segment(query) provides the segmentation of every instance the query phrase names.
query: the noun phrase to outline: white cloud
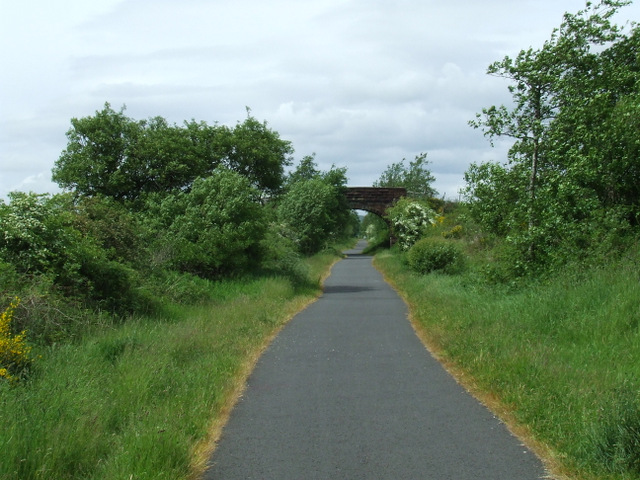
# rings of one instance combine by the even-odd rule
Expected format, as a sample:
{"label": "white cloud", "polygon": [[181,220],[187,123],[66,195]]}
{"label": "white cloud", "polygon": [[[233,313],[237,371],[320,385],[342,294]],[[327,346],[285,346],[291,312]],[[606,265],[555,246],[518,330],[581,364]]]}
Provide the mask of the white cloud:
{"label": "white cloud", "polygon": [[[88,2],[80,0],[1,2],[3,14],[0,19],[3,73],[0,79],[0,198],[16,187],[48,192],[55,188],[48,179],[54,163],[66,145],[65,134],[72,118],[91,115],[108,101],[115,108],[127,104],[127,114],[135,119],[159,115],[177,123],[191,119],[233,124],[245,118],[245,106],[294,144],[297,159],[314,151],[320,167],[346,166],[352,184],[370,185],[389,164],[427,151],[440,192],[455,196],[469,162],[503,157],[507,148],[492,149],[480,133],[466,124],[482,107],[509,101],[505,83],[484,74],[488,64],[527,47],[540,45],[559,24],[565,11],[575,12],[584,6],[583,0],[454,0],[447,2],[432,0],[275,0],[267,2],[256,0],[99,0]],[[640,9],[635,5],[623,9],[621,17],[636,18]]]}

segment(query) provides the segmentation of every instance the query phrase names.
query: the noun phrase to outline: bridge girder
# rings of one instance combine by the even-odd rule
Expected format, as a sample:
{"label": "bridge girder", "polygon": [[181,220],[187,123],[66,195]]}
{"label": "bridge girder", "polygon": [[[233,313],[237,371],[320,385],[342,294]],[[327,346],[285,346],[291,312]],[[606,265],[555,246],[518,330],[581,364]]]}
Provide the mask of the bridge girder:
{"label": "bridge girder", "polygon": [[350,187],[346,189],[346,197],[351,209],[362,210],[373,213],[384,218],[387,208],[391,207],[395,201],[407,195],[406,188],[369,187]]}

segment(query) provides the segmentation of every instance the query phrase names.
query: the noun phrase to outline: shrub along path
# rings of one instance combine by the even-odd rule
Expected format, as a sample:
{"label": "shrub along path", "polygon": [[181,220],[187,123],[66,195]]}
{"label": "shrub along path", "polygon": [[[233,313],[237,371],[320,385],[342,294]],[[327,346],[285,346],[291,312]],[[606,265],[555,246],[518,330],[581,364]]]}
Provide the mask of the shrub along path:
{"label": "shrub along path", "polygon": [[312,479],[345,478],[410,479],[418,478],[467,480],[500,479],[533,480],[543,478],[545,473],[542,463],[513,436],[502,423],[458,385],[422,345],[407,319],[407,306],[373,267],[371,258],[359,254],[364,245],[360,243],[344,260],[335,265],[320,299],[295,317],[282,331],[263,355],[249,379],[246,391],[234,409],[212,457],[205,479]]}

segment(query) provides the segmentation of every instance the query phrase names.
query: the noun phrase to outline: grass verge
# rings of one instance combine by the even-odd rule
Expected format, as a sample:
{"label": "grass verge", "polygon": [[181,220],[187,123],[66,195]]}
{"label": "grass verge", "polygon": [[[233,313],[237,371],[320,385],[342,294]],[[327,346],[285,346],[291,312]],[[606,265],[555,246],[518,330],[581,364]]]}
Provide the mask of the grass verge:
{"label": "grass verge", "polygon": [[160,318],[138,318],[100,330],[73,343],[54,345],[35,353],[41,355],[29,380],[15,387],[0,381],[0,480],[57,479],[170,479],[197,478],[203,469],[226,411],[230,409],[253,364],[267,343],[286,322],[320,293],[320,280],[338,258],[333,251],[310,259],[312,283],[300,289],[284,278],[258,278],[212,284],[212,298],[220,299],[200,306],[173,306],[170,315]]}
{"label": "grass verge", "polygon": [[386,251],[376,257],[375,264],[406,299],[411,308],[414,325],[429,347],[467,388],[497,413],[544,458],[556,478],[614,480],[640,479],[640,301],[639,255],[635,255],[608,267],[582,271],[568,271],[550,281],[514,291],[500,286],[478,285],[464,276],[436,274],[420,275],[412,273],[398,255]]}

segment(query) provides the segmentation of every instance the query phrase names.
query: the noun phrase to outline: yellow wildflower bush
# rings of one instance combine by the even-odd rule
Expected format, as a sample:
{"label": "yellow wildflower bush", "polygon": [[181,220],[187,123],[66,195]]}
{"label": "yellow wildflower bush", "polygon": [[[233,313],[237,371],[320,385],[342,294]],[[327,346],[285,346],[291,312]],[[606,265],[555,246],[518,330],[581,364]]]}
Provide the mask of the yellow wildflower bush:
{"label": "yellow wildflower bush", "polygon": [[463,234],[463,227],[460,225],[456,225],[448,231],[442,232],[442,236],[445,238],[450,239],[458,239],[462,238]]}
{"label": "yellow wildflower bush", "polygon": [[0,316],[0,378],[4,378],[10,381],[17,381],[19,377],[30,365],[32,360],[30,356],[31,348],[26,342],[26,331],[23,331],[18,334],[13,334],[11,330],[11,324],[15,310],[19,304],[19,300],[17,297]]}

